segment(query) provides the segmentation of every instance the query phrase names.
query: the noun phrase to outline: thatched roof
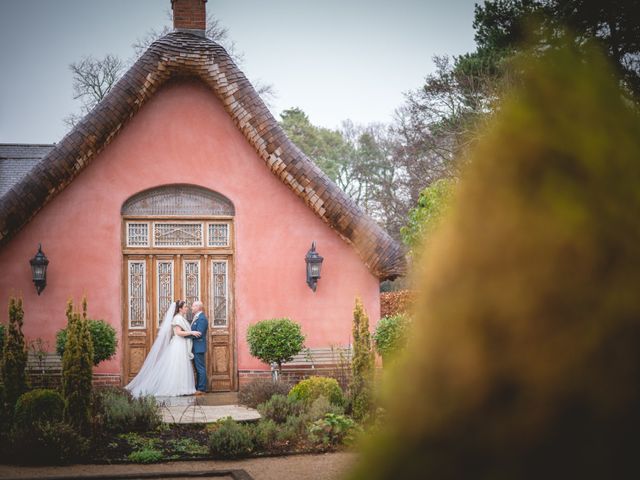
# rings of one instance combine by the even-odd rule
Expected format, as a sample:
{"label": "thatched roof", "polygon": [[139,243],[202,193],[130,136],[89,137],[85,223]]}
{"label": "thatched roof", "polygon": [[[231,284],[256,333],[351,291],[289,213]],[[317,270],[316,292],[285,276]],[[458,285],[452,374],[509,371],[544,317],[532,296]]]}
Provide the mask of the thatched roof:
{"label": "thatched roof", "polygon": [[372,220],[307,157],[289,140],[247,79],[221,46],[201,36],[175,31],[154,42],[100,103],[88,114],[24,177],[0,198],[0,248],[13,236],[84,169],[167,80],[177,77],[195,77],[205,83],[219,99],[234,122],[270,170],[347,242],[353,246],[372,273],[381,279],[390,279],[405,274],[406,265],[402,247]]}

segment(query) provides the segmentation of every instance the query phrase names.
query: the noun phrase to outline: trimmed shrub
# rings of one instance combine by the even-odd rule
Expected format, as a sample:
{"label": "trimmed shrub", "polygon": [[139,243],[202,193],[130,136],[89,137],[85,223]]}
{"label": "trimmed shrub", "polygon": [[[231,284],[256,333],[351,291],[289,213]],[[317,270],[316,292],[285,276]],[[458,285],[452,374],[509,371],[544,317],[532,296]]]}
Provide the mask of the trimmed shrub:
{"label": "trimmed shrub", "polygon": [[16,403],[15,408],[14,424],[18,428],[25,428],[39,422],[58,422],[62,421],[64,409],[64,401],[61,395],[57,391],[48,389],[38,389],[22,394]]}
{"label": "trimmed shrub", "polygon": [[325,417],[314,422],[309,428],[309,438],[313,443],[321,445],[325,447],[340,445],[345,438],[355,427],[355,422],[350,418],[344,415],[328,413]]}
{"label": "trimmed shrub", "polygon": [[65,419],[81,433],[88,433],[90,426],[90,408],[92,383],[93,349],[86,319],[86,299],[83,299],[83,313],[74,312],[72,300],[67,303],[68,335],[64,355],[62,359],[62,372],[63,394],[66,404]]}
{"label": "trimmed shrub", "polygon": [[382,358],[384,362],[388,362],[397,353],[405,347],[408,339],[408,333],[410,322],[406,315],[401,314],[382,318],[378,323],[373,338],[376,349],[378,353]]}
{"label": "trimmed shrub", "polygon": [[125,432],[142,432],[152,430],[162,423],[159,407],[153,396],[133,398],[129,392],[123,389],[109,388],[98,391],[94,396],[94,414],[101,416],[103,428],[107,431],[114,433]]}
{"label": "trimmed shrub", "polygon": [[256,408],[258,405],[267,401],[275,394],[287,395],[291,389],[291,385],[283,381],[278,381],[274,382],[269,379],[258,379],[241,387],[239,393],[239,403],[252,408]]}
{"label": "trimmed shrub", "polygon": [[298,442],[302,438],[306,438],[307,434],[307,424],[308,422],[304,415],[299,416],[292,416],[287,418],[286,422],[282,425],[280,427],[277,434],[277,438],[279,442],[293,444]]}
{"label": "trimmed shrub", "polygon": [[369,330],[369,321],[360,298],[356,298],[356,305],[354,311],[352,332],[353,336],[354,350],[352,362],[352,376],[350,386],[352,411],[353,417],[357,420],[365,420],[370,414],[373,407],[372,394],[374,366],[374,357],[371,346],[371,336]]}
{"label": "trimmed shrub", "polygon": [[331,403],[325,395],[321,395],[310,404],[304,413],[304,417],[310,422],[312,422],[325,417],[326,414],[330,413],[338,415],[344,414],[344,408],[338,405]]}
{"label": "trimmed shrub", "polygon": [[294,415],[298,415],[301,411],[301,405],[298,401],[286,396],[279,394],[275,394],[268,401],[258,405],[257,409],[262,416],[275,422],[280,424],[285,423],[288,417]]}
{"label": "trimmed shrub", "polygon": [[24,337],[22,331],[24,313],[21,298],[10,297],[8,310],[9,316],[9,322],[6,334],[1,365],[2,369],[2,378],[5,389],[5,402],[12,408],[20,395],[26,391],[27,386],[25,370],[27,362],[27,352]]}
{"label": "trimmed shrub", "polygon": [[[93,365],[96,366],[102,361],[110,359],[115,355],[118,343],[115,329],[103,320],[87,319],[89,332],[90,332],[92,343],[94,349],[93,358]],[[56,352],[63,357],[68,334],[68,327],[58,331],[56,338]]]}
{"label": "trimmed shrub", "polygon": [[55,464],[64,464],[74,462],[85,458],[89,450],[89,442],[79,434],[72,426],[62,422],[37,422],[27,428],[18,428],[13,431],[13,439],[14,447],[13,458],[23,463],[44,465]]}
{"label": "trimmed shrub", "polygon": [[216,422],[216,429],[210,434],[209,441],[209,450],[212,456],[216,458],[235,458],[248,455],[251,451],[253,444],[252,436],[248,427],[237,422],[230,417],[227,417]]}
{"label": "trimmed shrub", "polygon": [[317,376],[313,376],[301,381],[292,388],[288,395],[291,400],[295,401],[299,401],[306,405],[308,405],[321,396],[326,397],[332,404],[342,406],[344,403],[344,395],[337,381],[333,378]]}
{"label": "trimmed shrub", "polygon": [[289,361],[304,348],[304,342],[305,338],[301,331],[300,325],[287,318],[264,320],[249,326],[247,333],[247,339],[250,349],[251,355],[268,364],[276,363],[280,371],[282,363]]}
{"label": "trimmed shrub", "polygon": [[278,427],[274,421],[270,419],[262,419],[254,426],[254,433],[253,437],[255,448],[259,450],[269,450],[273,448],[278,438]]}
{"label": "trimmed shrub", "polygon": [[138,463],[145,464],[158,462],[163,459],[163,454],[161,451],[151,448],[145,448],[145,449],[133,451],[127,456],[128,460],[134,463]]}

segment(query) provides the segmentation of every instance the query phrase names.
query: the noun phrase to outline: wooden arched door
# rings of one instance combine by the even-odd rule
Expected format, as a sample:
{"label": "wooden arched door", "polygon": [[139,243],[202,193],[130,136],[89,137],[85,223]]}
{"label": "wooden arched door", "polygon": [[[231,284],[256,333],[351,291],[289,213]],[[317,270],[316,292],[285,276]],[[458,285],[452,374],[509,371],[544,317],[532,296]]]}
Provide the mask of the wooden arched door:
{"label": "wooden arched door", "polygon": [[[220,198],[215,198],[216,202],[212,207],[210,192],[198,187],[184,186],[172,186],[173,188],[164,187],[132,197],[123,208],[123,383],[128,383],[138,372],[151,346],[168,307],[174,299],[185,299],[189,304],[198,299],[203,302],[209,322],[207,363],[208,389],[212,391],[237,390],[237,377],[233,278],[234,252],[233,229],[233,209],[227,204],[220,206]],[[168,202],[179,205],[171,211],[172,215],[166,215]],[[149,211],[152,204],[156,205],[155,210]],[[155,203],[148,200],[155,195]],[[205,208],[197,203],[206,202]]]}

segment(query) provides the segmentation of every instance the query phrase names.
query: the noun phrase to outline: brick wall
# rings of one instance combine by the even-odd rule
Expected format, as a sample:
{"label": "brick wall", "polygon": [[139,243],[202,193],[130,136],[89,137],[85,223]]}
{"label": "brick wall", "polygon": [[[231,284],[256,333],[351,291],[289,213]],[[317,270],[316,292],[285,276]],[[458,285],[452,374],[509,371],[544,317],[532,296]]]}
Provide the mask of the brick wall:
{"label": "brick wall", "polygon": [[[321,376],[335,378],[338,382],[343,390],[347,389],[350,377],[350,368],[345,369],[339,367],[327,366],[329,367],[309,368],[283,369],[280,379],[292,385],[306,378],[313,376]],[[248,384],[258,379],[271,379],[271,372],[263,370],[239,370],[239,389]]]}
{"label": "brick wall", "polygon": [[205,30],[206,28],[206,0],[172,0],[173,19],[174,29]]}

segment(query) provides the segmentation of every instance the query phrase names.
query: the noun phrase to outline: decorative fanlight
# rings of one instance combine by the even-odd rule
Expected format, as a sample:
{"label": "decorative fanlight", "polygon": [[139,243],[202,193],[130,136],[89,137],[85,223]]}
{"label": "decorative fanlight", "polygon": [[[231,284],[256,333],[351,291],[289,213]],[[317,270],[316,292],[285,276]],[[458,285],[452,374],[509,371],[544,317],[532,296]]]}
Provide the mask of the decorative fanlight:
{"label": "decorative fanlight", "polygon": [[317,283],[320,278],[321,268],[323,260],[323,257],[319,255],[316,251],[316,244],[313,240],[311,248],[307,253],[305,257],[306,265],[306,280],[309,287],[315,292],[317,287]]}
{"label": "decorative fanlight", "polygon": [[38,251],[32,259],[30,259],[30,263],[32,271],[32,276],[38,295],[45,289],[46,285],[46,274],[47,268],[49,261],[43,252],[41,248],[41,244],[40,243]]}

